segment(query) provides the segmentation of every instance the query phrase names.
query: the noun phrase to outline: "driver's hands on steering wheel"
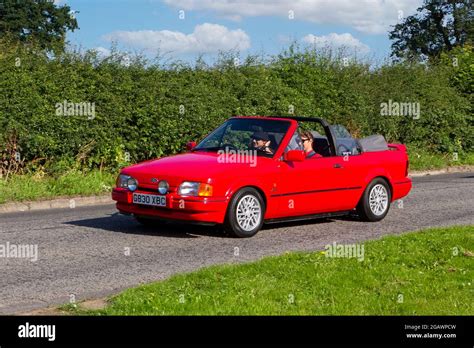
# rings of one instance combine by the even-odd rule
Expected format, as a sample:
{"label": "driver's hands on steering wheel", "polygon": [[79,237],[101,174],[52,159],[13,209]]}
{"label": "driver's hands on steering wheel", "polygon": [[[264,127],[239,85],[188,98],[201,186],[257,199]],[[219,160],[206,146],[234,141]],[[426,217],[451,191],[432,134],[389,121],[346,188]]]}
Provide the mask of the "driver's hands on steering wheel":
{"label": "driver's hands on steering wheel", "polygon": [[270,141],[268,141],[262,146],[256,146],[255,144],[254,148],[259,151],[261,151],[267,154],[273,154],[273,152],[271,148],[270,147]]}

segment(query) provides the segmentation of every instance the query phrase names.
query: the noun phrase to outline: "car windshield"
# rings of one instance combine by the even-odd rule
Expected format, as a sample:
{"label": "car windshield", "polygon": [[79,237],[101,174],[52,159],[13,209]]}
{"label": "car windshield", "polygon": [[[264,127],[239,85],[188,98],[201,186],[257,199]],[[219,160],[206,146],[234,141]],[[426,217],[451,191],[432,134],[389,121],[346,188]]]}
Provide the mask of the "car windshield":
{"label": "car windshield", "polygon": [[256,150],[257,155],[261,156],[272,157],[278,148],[290,125],[290,121],[280,120],[272,120],[261,118],[234,118],[227,121],[205,138],[199,145],[195,147],[194,151],[217,151],[222,150],[227,151],[231,150],[236,151],[241,151]]}

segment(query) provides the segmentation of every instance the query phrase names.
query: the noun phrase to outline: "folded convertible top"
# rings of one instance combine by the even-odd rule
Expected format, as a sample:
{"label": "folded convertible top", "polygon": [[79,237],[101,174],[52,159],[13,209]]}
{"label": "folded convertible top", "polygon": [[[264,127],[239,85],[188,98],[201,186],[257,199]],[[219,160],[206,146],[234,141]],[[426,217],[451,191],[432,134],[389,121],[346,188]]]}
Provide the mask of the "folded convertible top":
{"label": "folded convertible top", "polygon": [[362,152],[372,152],[385,151],[389,149],[386,141],[383,135],[371,135],[371,136],[361,139],[358,140],[360,146],[362,150]]}

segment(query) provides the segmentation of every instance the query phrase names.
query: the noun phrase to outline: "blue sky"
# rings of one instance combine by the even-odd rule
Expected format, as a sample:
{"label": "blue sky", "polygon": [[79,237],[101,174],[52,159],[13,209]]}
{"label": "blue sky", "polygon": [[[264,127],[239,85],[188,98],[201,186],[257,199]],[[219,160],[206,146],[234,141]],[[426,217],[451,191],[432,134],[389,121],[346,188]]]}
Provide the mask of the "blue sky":
{"label": "blue sky", "polygon": [[56,0],[59,5],[68,4],[76,13],[80,29],[68,34],[68,39],[71,44],[85,48],[95,48],[106,55],[112,42],[116,42],[121,50],[142,52],[151,57],[159,51],[169,57],[192,61],[200,54],[211,60],[219,50],[238,50],[242,56],[257,53],[276,54],[291,41],[297,40],[301,45],[338,48],[343,45],[350,54],[364,55],[380,60],[390,54],[390,43],[387,30],[401,18],[413,14],[420,5],[422,0],[218,0]]}

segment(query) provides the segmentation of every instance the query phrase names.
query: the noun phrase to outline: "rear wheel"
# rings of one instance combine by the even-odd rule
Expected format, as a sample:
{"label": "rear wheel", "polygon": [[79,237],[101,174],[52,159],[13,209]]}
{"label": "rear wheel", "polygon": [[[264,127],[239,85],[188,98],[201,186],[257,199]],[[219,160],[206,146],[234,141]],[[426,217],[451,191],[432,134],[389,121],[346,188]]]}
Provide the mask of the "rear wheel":
{"label": "rear wheel", "polygon": [[249,187],[240,190],[236,193],[229,204],[224,225],[225,231],[235,237],[244,238],[253,236],[262,228],[265,209],[265,205],[262,196],[256,189]]}
{"label": "rear wheel", "polygon": [[373,222],[382,220],[387,214],[390,208],[391,196],[390,188],[386,180],[382,178],[376,178],[368,185],[358,205],[357,210],[360,217],[364,220]]}

